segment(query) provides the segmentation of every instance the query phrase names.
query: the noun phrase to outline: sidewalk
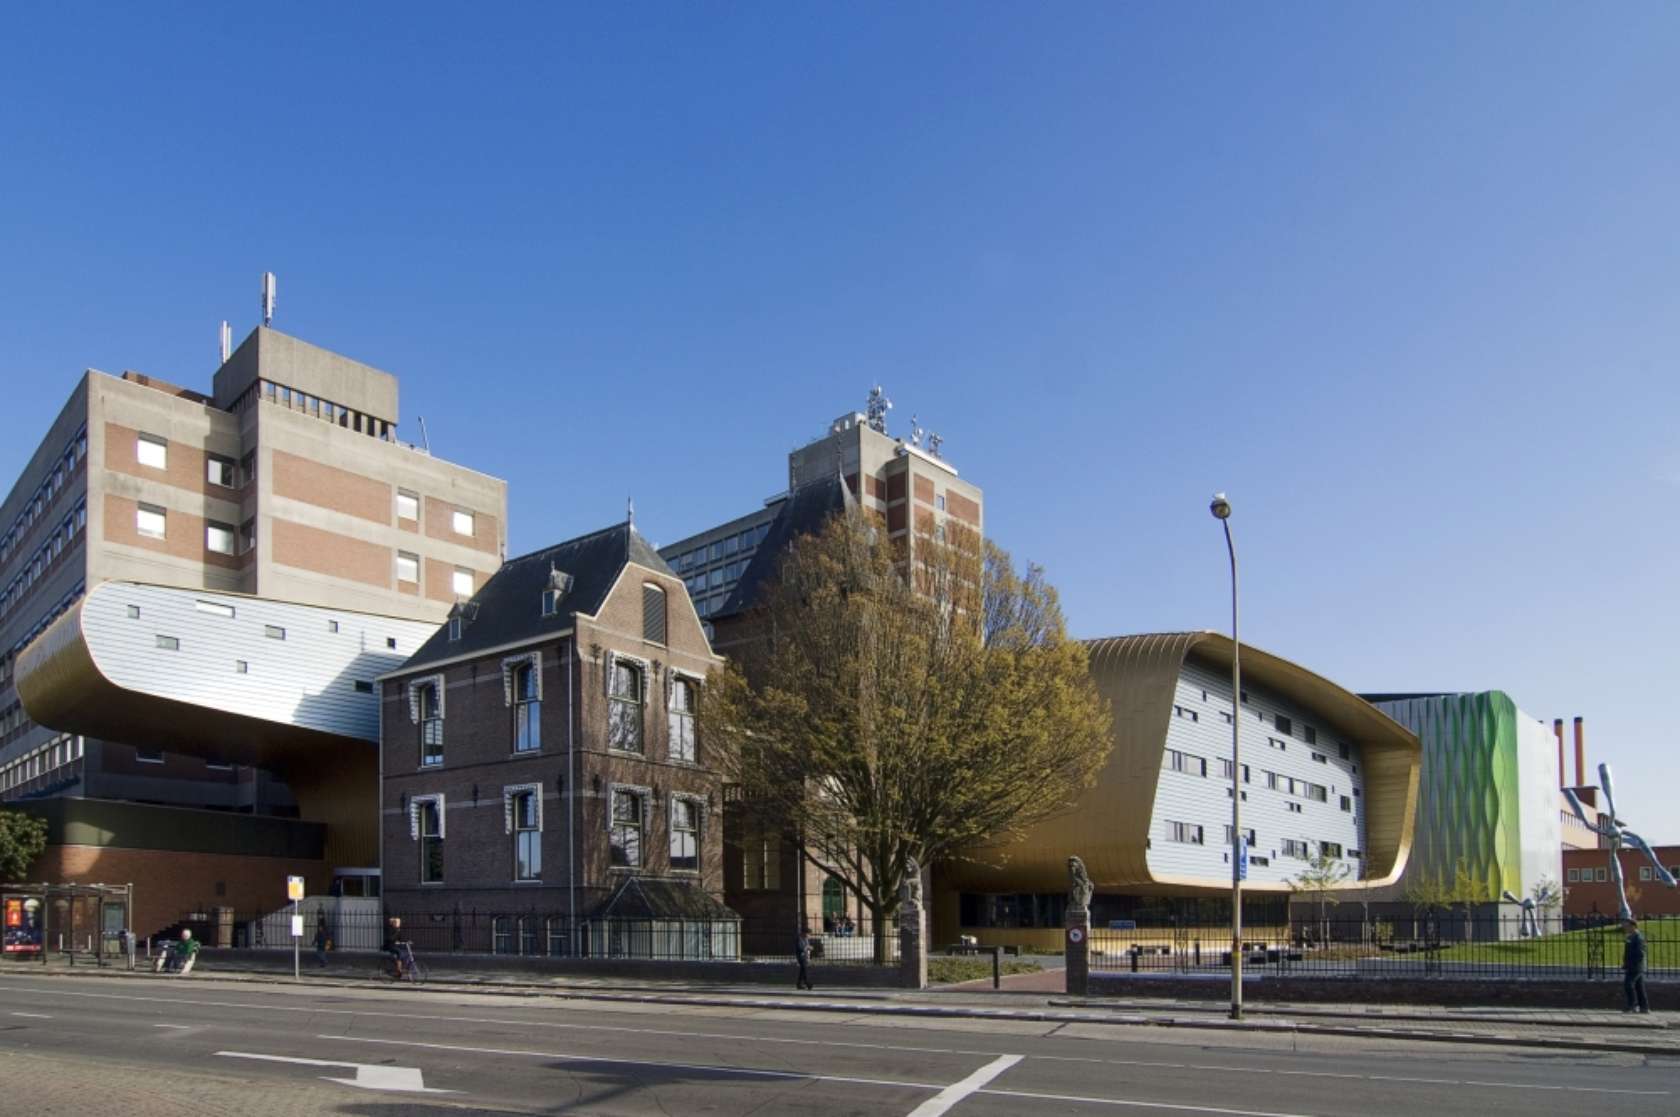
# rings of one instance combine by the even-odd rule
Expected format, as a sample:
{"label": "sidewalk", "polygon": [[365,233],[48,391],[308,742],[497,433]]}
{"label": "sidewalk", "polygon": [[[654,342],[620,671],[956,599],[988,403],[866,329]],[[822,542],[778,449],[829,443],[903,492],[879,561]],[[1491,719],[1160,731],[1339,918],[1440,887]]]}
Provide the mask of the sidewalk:
{"label": "sidewalk", "polygon": [[[1660,1011],[1647,1016],[1627,1016],[1613,1010],[1586,1012],[1485,1007],[1379,1006],[1357,1004],[1251,1005],[1243,1021],[1231,1021],[1224,1003],[1144,998],[1071,998],[1051,992],[1007,989],[993,992],[986,982],[925,990],[845,990],[802,993],[772,987],[461,971],[439,958],[431,967],[427,990],[589,1001],[909,1017],[1008,1020],[1123,1027],[1267,1032],[1624,1053],[1680,1058],[1680,1013]],[[185,981],[208,980],[292,985],[290,957],[247,956],[203,962]],[[337,956],[323,969],[305,954],[300,984],[325,988],[388,986],[375,955]],[[0,975],[116,977],[137,980],[182,980],[126,970],[55,964],[0,967]]]}

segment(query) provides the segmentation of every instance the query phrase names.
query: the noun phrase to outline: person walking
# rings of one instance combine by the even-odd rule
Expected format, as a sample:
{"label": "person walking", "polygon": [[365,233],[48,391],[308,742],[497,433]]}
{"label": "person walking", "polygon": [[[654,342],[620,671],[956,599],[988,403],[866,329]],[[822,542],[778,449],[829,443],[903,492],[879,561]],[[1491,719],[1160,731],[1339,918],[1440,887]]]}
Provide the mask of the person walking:
{"label": "person walking", "polygon": [[317,966],[324,969],[327,964],[327,953],[330,940],[324,911],[318,912],[313,942]]}
{"label": "person walking", "polygon": [[796,984],[796,989],[813,990],[809,977],[808,969],[811,953],[811,945],[806,927],[802,923],[796,937],[795,950],[798,969]]}
{"label": "person walking", "polygon": [[1637,920],[1627,919],[1623,925],[1626,936],[1623,961],[1625,1003],[1624,1013],[1648,1014],[1649,1010],[1644,981],[1647,957],[1646,943],[1638,928]]}

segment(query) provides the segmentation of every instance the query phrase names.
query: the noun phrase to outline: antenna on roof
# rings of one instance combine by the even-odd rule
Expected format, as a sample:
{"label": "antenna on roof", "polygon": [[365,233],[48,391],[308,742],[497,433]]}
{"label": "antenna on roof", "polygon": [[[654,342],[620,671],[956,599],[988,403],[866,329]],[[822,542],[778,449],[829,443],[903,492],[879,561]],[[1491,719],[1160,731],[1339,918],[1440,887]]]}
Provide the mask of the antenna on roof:
{"label": "antenna on roof", "polygon": [[885,396],[883,388],[877,384],[871,390],[867,399],[866,424],[879,433],[886,434],[886,414],[892,407],[891,401]]}
{"label": "antenna on roof", "polygon": [[634,524],[634,512],[633,497],[627,497],[627,524],[633,528]]}
{"label": "antenna on roof", "polygon": [[429,446],[429,439],[425,423],[423,416],[418,416],[418,422],[422,437],[424,451],[429,455],[430,451]]}
{"label": "antenna on roof", "polygon": [[225,364],[229,359],[231,352],[231,329],[227,320],[223,320],[220,325],[219,338],[220,364]]}
{"label": "antenna on roof", "polygon": [[276,278],[273,272],[264,272],[262,282],[262,294],[261,305],[263,326],[269,326],[272,322],[276,297]]}
{"label": "antenna on roof", "polygon": [[911,446],[920,447],[922,439],[924,435],[924,429],[918,424],[918,416],[913,413],[911,421],[911,432],[909,442]]}
{"label": "antenna on roof", "polygon": [[936,433],[928,434],[927,443],[927,448],[932,457],[941,457],[940,450],[944,440],[942,436]]}

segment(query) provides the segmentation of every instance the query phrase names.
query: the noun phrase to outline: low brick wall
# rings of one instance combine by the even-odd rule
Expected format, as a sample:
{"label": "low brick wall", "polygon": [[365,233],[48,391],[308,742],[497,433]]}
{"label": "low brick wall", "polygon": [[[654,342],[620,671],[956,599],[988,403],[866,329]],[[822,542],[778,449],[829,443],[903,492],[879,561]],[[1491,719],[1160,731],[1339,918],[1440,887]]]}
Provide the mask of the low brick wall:
{"label": "low brick wall", "polygon": [[[1408,1004],[1446,1006],[1501,1006],[1535,1008],[1619,1009],[1623,1004],[1620,972],[1614,972],[1603,979],[1559,981],[1456,978],[1422,979],[1281,978],[1259,977],[1243,981],[1245,1004],[1329,1003]],[[1221,980],[1092,972],[1089,979],[1089,996],[1169,998],[1229,1002],[1231,989],[1229,978]],[[1654,1007],[1680,1007],[1680,984],[1646,980]]]}

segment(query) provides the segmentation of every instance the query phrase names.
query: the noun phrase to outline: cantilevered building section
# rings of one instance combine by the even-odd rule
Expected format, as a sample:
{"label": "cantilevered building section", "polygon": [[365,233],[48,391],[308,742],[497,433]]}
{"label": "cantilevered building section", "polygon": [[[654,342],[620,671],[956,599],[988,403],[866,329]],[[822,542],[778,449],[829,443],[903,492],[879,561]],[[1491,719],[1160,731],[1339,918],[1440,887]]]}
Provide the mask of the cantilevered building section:
{"label": "cantilevered building section", "polygon": [[1244,694],[1239,708],[1243,771],[1234,773],[1231,752],[1231,640],[1210,631],[1089,640],[1092,677],[1113,710],[1113,747],[1095,785],[1067,810],[1007,846],[975,849],[937,874],[936,915],[948,933],[995,925],[993,896],[1008,895],[1014,926],[1060,925],[1052,904],[1034,905],[1031,897],[1066,894],[1068,856],[1081,856],[1098,891],[1096,919],[1130,915],[1137,898],[1223,896],[1231,887],[1231,795],[1241,792],[1249,858],[1246,892],[1283,897],[1311,859],[1323,854],[1348,867],[1347,888],[1390,885],[1401,875],[1411,848],[1420,756],[1417,737],[1365,701],[1301,666],[1247,645],[1242,648]]}

